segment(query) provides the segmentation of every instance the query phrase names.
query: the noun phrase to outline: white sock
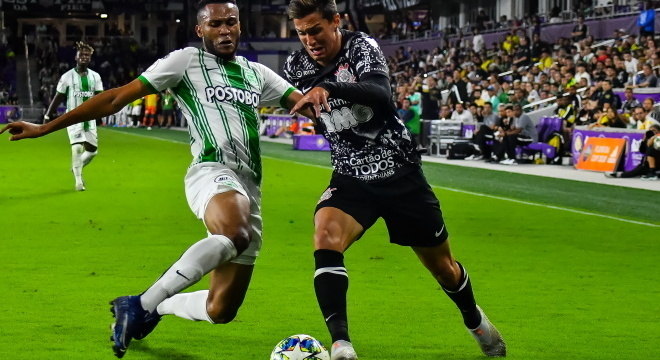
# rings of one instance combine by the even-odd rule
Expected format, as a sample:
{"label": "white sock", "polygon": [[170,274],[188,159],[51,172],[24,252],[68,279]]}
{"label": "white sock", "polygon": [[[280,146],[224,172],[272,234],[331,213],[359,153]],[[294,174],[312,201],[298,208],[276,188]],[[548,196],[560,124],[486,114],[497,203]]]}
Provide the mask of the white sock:
{"label": "white sock", "polygon": [[72,170],[77,184],[78,183],[82,183],[82,170],[83,164],[81,156],[82,152],[83,154],[84,149],[83,145],[79,144],[73,144],[72,147]]}
{"label": "white sock", "polygon": [[203,276],[218,266],[236,257],[237,251],[233,243],[226,236],[220,235],[212,235],[199,241],[186,250],[179,260],[174,263],[154,284],[141,295],[141,303],[144,309],[151,313],[164,300],[176,294],[199,281]]}
{"label": "white sock", "polygon": [[208,315],[206,306],[209,290],[202,290],[194,292],[178,294],[164,300],[157,307],[157,312],[161,315],[175,315],[182,318],[195,321],[207,321],[211,323],[214,323]]}
{"label": "white sock", "polygon": [[98,153],[98,151],[91,152],[87,151],[86,151],[81,155],[82,165],[83,167],[88,165]]}

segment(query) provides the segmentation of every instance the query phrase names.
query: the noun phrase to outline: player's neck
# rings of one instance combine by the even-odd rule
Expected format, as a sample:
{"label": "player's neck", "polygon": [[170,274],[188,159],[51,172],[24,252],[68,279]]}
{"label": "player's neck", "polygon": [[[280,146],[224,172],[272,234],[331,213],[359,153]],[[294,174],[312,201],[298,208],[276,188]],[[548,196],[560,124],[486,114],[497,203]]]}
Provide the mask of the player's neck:
{"label": "player's neck", "polygon": [[78,65],[75,69],[77,73],[81,75],[85,75],[87,72],[88,68],[85,66]]}

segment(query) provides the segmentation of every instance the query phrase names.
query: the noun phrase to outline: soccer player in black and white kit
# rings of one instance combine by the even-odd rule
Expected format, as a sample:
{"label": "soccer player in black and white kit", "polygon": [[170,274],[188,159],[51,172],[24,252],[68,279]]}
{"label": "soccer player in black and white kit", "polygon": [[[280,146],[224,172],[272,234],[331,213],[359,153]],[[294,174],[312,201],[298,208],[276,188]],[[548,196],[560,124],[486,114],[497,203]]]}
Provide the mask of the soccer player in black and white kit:
{"label": "soccer player in black and white kit", "polygon": [[289,55],[285,65],[285,77],[306,95],[292,108],[292,112],[311,106],[318,120],[317,126],[330,143],[334,171],[328,187],[322,195],[315,212],[315,271],[314,283],[317,299],[332,338],[331,360],[350,360],[358,359],[349,337],[346,304],[348,277],[343,254],[380,216],[385,220],[392,243],[410,247],[460,309],[466,326],[487,356],[506,356],[506,347],[501,335],[476,304],[467,271],[452,255],[439,203],[422,173],[420,156],[410,133],[397,117],[392,97],[386,61],[377,43],[364,33],[340,30],[340,19],[334,0],[291,0],[288,11],[304,48]]}

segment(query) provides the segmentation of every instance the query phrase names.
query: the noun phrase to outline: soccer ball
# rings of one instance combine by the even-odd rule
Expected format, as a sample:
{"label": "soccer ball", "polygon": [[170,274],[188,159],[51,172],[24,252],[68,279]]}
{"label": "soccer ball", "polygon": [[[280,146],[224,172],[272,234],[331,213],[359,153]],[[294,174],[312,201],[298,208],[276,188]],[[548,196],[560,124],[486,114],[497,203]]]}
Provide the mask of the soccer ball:
{"label": "soccer ball", "polygon": [[656,136],[652,144],[654,149],[659,150],[660,150],[660,136]]}
{"label": "soccer ball", "polygon": [[326,348],[317,340],[310,335],[298,334],[285,338],[276,345],[270,357],[271,360],[330,360],[330,355]]}

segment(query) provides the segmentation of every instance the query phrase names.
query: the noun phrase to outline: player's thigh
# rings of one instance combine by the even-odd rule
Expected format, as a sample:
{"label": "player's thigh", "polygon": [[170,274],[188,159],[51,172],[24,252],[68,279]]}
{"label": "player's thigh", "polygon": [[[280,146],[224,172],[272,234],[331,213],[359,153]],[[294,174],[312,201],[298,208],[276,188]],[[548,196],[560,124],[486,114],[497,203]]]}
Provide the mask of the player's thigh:
{"label": "player's thigh", "polygon": [[[209,200],[204,213],[204,222],[209,232],[213,234],[220,234],[225,235],[231,238],[235,236],[249,237],[250,200],[243,194],[236,190],[231,190],[224,192],[215,194]],[[244,232],[244,234],[239,233]]]}
{"label": "player's thigh", "polygon": [[327,249],[342,252],[349,248],[351,244],[357,240],[365,230],[361,224],[350,215],[340,209],[332,207],[323,207],[316,212],[314,221],[315,225],[314,244],[316,249]]}
{"label": "player's thigh", "polygon": [[316,208],[314,220],[315,226],[314,240],[316,249],[329,249],[339,251],[343,251],[359,238],[361,234],[373,225],[379,216],[374,204],[371,194],[368,193],[360,182],[350,177],[337,174],[333,174],[329,185],[321,196]]}
{"label": "player's thigh", "polygon": [[246,265],[229,262],[220,265],[210,273],[210,283],[209,296],[207,300],[207,311],[211,318],[216,322],[224,323],[230,321],[235,317],[238,310],[244,301],[252,276],[254,265]]}

